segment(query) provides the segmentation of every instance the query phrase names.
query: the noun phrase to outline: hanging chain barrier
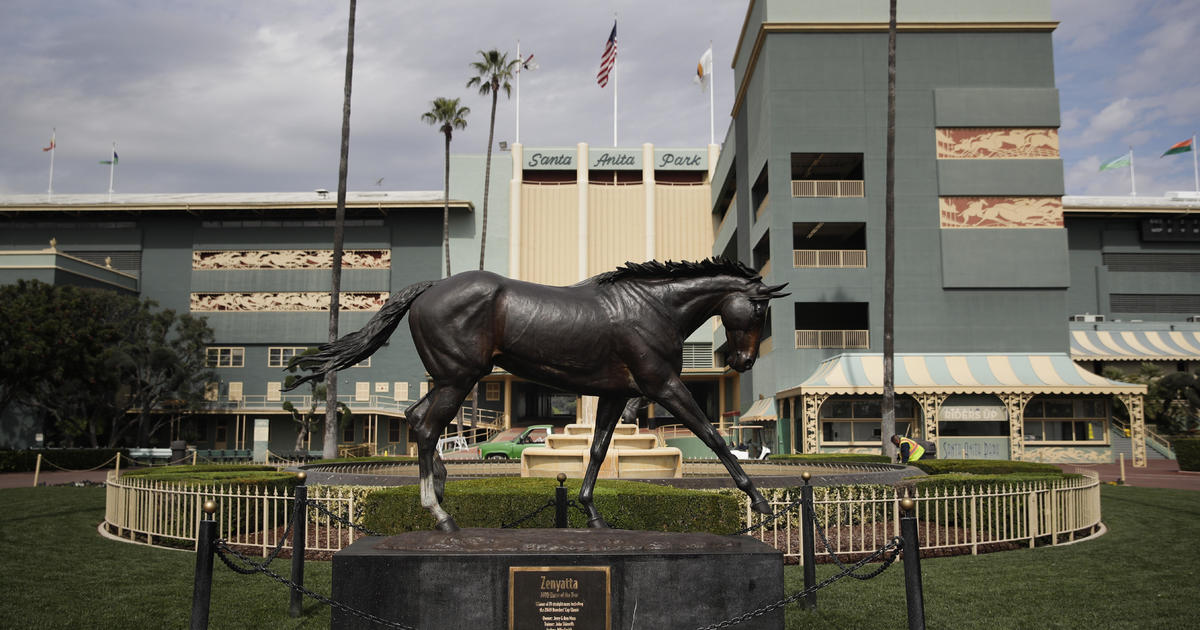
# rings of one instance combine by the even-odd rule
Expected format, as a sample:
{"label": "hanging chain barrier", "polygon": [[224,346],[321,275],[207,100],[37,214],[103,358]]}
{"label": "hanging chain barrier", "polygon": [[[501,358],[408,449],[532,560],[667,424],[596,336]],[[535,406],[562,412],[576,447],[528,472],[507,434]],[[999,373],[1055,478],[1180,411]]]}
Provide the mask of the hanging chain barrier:
{"label": "hanging chain barrier", "polygon": [[[415,628],[382,618],[331,599],[297,584],[277,574],[266,567],[266,563],[258,564],[230,547],[223,541],[217,541],[216,548],[217,554],[225,564],[238,573],[247,574],[262,573],[291,589],[295,590],[321,603],[355,616],[385,627],[401,630],[416,630]],[[237,566],[235,562],[227,556],[235,556],[244,566]]]}
{"label": "hanging chain barrier", "polygon": [[879,549],[838,573],[813,586],[798,592],[776,602],[724,621],[700,628],[699,630],[713,630],[730,627],[765,615],[786,605],[797,601],[823,588],[828,586],[879,558],[884,556],[884,570],[896,559],[901,542],[900,537],[896,537]]}
{"label": "hanging chain barrier", "polygon": [[734,536],[746,534],[752,531],[765,527],[777,520],[801,507],[804,503],[803,496],[755,523],[736,531],[732,532],[726,535]]}
{"label": "hanging chain barrier", "polygon": [[533,511],[511,522],[500,525],[502,529],[516,528],[519,525],[533,518],[547,509],[555,507],[555,501],[552,499]]}

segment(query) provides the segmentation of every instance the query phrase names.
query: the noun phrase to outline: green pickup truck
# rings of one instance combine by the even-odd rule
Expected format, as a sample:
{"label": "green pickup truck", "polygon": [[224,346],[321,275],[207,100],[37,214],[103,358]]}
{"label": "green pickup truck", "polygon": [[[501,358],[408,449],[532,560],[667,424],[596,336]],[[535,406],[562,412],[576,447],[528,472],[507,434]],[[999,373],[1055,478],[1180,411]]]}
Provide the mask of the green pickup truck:
{"label": "green pickup truck", "polygon": [[533,425],[528,427],[514,427],[497,434],[490,439],[478,445],[480,459],[520,459],[523,451],[530,446],[538,447],[543,446],[547,436],[554,432],[554,427],[550,425]]}

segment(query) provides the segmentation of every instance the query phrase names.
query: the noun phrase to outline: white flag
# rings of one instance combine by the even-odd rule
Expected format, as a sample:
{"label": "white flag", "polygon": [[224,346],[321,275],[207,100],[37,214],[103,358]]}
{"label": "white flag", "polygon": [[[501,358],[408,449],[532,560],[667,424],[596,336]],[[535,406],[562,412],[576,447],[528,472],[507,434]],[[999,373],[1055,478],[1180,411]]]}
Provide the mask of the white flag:
{"label": "white flag", "polygon": [[698,63],[694,80],[702,89],[706,87],[710,78],[712,71],[712,49],[711,45],[702,56]]}

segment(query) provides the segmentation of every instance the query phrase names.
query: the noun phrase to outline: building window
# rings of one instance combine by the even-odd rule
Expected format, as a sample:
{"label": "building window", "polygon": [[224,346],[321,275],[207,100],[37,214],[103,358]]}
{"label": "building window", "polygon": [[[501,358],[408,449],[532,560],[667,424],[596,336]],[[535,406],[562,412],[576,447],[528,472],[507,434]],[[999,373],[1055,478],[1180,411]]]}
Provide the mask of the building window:
{"label": "building window", "polygon": [[1042,442],[1046,443],[1061,442],[1103,444],[1107,443],[1106,421],[1108,416],[1107,400],[1100,398],[1078,399],[1059,398],[1038,398],[1031,401],[1027,406],[1024,413],[1024,437],[1026,442]]}
{"label": "building window", "polygon": [[355,439],[355,428],[353,418],[351,418],[346,420],[342,428],[342,443],[354,443]]}
{"label": "building window", "polygon": [[795,347],[799,349],[816,348],[855,349],[866,349],[870,347],[869,332],[869,304],[865,302],[796,302],[794,306],[795,330]]}
{"label": "building window", "polygon": [[863,197],[865,193],[864,184],[863,153],[791,153],[791,181],[793,197]]}
{"label": "building window", "polygon": [[[882,422],[882,398],[845,398],[831,399],[822,406],[820,414],[823,445],[878,446],[882,444],[881,430]],[[915,417],[915,406],[911,398],[897,397],[895,401],[896,433],[903,435],[907,435]]]}
{"label": "building window", "polygon": [[397,443],[401,441],[401,419],[397,418],[390,418],[388,425],[388,436],[387,441],[390,443]]}
{"label": "building window", "polygon": [[501,383],[495,382],[486,383],[485,400],[488,401],[499,401],[501,398]]}
{"label": "building window", "polygon": [[238,347],[207,347],[206,363],[206,367],[215,368],[240,368],[244,366],[244,348]]}
{"label": "building window", "polygon": [[286,368],[293,358],[302,354],[308,349],[304,347],[270,347],[268,350],[268,367],[282,368]]}

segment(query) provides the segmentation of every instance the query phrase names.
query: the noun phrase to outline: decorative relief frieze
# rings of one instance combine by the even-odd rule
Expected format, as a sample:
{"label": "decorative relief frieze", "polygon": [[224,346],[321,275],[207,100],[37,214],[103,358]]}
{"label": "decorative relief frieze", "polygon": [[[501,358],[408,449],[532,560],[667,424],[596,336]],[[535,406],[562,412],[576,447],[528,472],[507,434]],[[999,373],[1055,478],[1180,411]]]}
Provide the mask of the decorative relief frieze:
{"label": "decorative relief frieze", "polygon": [[[193,250],[193,270],[242,270],[265,269],[332,269],[333,250]],[[377,250],[345,250],[343,256],[342,269],[390,269],[391,253],[387,248]]]}
{"label": "decorative relief frieze", "polygon": [[1057,129],[1049,128],[945,128],[936,130],[937,158],[945,159],[1039,159],[1060,157],[1058,135]]}
{"label": "decorative relief frieze", "polygon": [[[192,312],[308,312],[329,310],[330,296],[328,292],[221,292],[219,293],[192,293],[190,297],[190,308]],[[372,311],[381,308],[390,295],[386,292],[342,292],[339,301],[339,311]]]}
{"label": "decorative relief frieze", "polygon": [[961,197],[939,197],[940,224],[942,228],[1060,228],[1064,227],[1062,202],[1061,197]]}

